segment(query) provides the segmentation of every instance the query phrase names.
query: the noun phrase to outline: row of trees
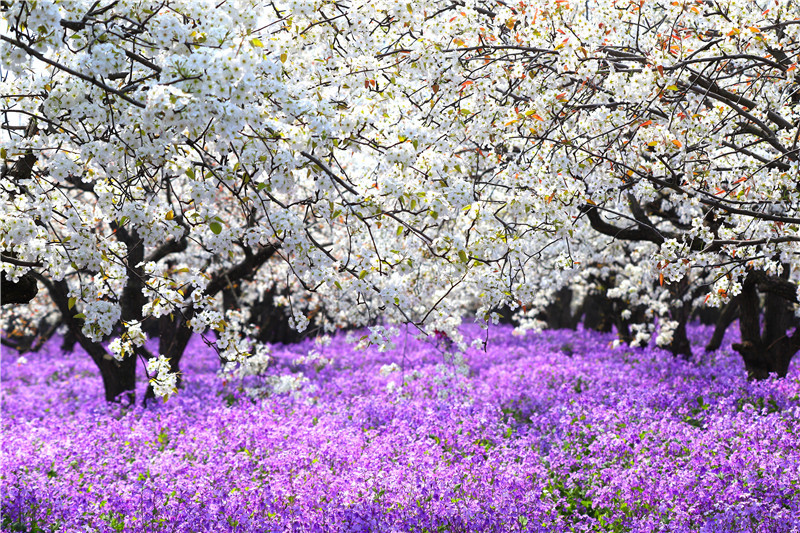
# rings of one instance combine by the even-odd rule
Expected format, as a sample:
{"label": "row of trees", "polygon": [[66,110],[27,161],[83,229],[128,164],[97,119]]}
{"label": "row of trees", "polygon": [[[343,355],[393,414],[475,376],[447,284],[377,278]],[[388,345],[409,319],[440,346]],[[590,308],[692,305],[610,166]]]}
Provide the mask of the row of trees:
{"label": "row of trees", "polygon": [[[757,1],[571,2],[349,1],[98,1],[26,0],[3,4],[3,171],[0,183],[3,300],[5,335],[23,329],[22,318],[56,313],[101,370],[109,399],[132,389],[137,357],[152,362],[154,393],[169,393],[167,367],[175,371],[191,334],[214,330],[220,357],[230,370],[267,357],[259,340],[276,340],[268,325],[279,319],[302,332],[312,320],[325,327],[410,320],[424,332],[445,331],[458,341],[457,324],[466,311],[485,319],[505,305],[528,327],[570,289],[578,296],[601,284],[617,307],[631,342],[647,342],[658,316],[658,342],[686,355],[685,322],[699,305],[722,307],[717,336],[738,316],[743,341],[736,345],[752,378],[785,373],[800,344],[797,313],[800,96],[795,78],[800,44],[800,9],[794,3]],[[159,337],[159,354],[148,353],[143,329]],[[36,280],[45,290],[31,301]]]}

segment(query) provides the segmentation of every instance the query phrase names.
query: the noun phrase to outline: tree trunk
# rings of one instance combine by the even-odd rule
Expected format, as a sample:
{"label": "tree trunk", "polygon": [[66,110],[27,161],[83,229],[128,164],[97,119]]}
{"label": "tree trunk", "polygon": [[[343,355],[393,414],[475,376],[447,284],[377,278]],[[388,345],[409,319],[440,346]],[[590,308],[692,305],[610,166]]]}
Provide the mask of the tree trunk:
{"label": "tree trunk", "polygon": [[277,343],[290,344],[299,342],[304,339],[306,335],[297,331],[290,326],[289,316],[285,307],[281,307],[275,304],[275,298],[278,293],[277,287],[273,287],[263,293],[258,302],[252,306],[249,322],[259,328],[256,340],[261,343]]}
{"label": "tree trunk", "polygon": [[715,325],[715,329],[712,337],[704,349],[707,351],[716,351],[721,345],[726,331],[730,324],[739,317],[739,308],[740,296],[736,295],[720,311]]}
{"label": "tree trunk", "polygon": [[719,321],[724,308],[723,309],[705,306],[700,306],[693,309],[691,319],[699,321],[702,325],[716,325]]}
{"label": "tree trunk", "polygon": [[[159,353],[169,360],[170,372],[177,374],[176,387],[183,388],[183,378],[180,368],[180,362],[194,331],[186,324],[193,317],[193,309],[189,308],[183,315],[163,316],[158,319],[159,341]],[[144,399],[145,403],[155,398],[153,386],[149,384]]]}
{"label": "tree trunk", "polygon": [[101,343],[94,342],[82,333],[82,320],[74,317],[74,312],[69,309],[68,285],[65,281],[52,281],[37,274],[37,279],[43,283],[48,290],[52,300],[58,308],[61,314],[63,322],[68,326],[70,333],[76,341],[89,355],[95,363],[100,371],[105,391],[105,397],[107,401],[126,401],[133,405],[135,399],[135,389],[136,357],[130,356],[120,362],[116,361],[106,350]]}
{"label": "tree trunk", "polygon": [[[236,293],[239,283],[244,279],[251,279],[261,266],[273,256],[279,248],[279,245],[260,246],[256,251],[246,249],[245,257],[241,262],[227,270],[214,276],[205,289],[205,294],[212,297],[222,291],[225,310],[238,305],[238,297]],[[180,369],[180,362],[193,332],[192,328],[187,324],[193,318],[195,311],[193,307],[189,307],[181,312],[176,311],[173,315],[161,317],[158,321],[159,353],[169,360],[170,371],[178,375],[176,384],[179,388],[183,386],[183,381]],[[155,398],[154,389],[149,384],[145,396],[145,402]],[[193,289],[186,293],[187,300]],[[286,320],[288,326],[288,316]]]}
{"label": "tree trunk", "polygon": [[685,317],[679,318],[677,326],[673,333],[673,339],[669,346],[669,349],[675,357],[679,356],[687,360],[692,356],[691,344],[687,335],[688,309]]}
{"label": "tree trunk", "polygon": [[670,313],[672,320],[676,321],[678,324],[673,333],[673,339],[668,348],[674,356],[678,356],[688,360],[692,355],[691,345],[687,335],[687,324],[691,315],[691,302],[684,299],[690,288],[688,280],[685,276],[678,282],[670,284],[668,288],[673,302],[670,308]]}
{"label": "tree trunk", "polygon": [[[786,376],[791,360],[800,348],[800,329],[787,299],[768,291],[765,296],[763,332],[761,323],[760,300],[757,289],[758,275],[750,274],[744,282],[739,302],[741,342],[732,346],[742,356],[749,379],[758,380],[767,379],[772,373],[782,378]],[[797,328],[790,337],[788,331],[793,327]],[[785,272],[788,276],[788,268]]]}
{"label": "tree trunk", "polygon": [[572,315],[571,306],[573,295],[573,291],[568,287],[563,287],[554,293],[552,302],[546,306],[542,314],[542,318],[547,324],[548,329],[575,329],[579,318]]}
{"label": "tree trunk", "polygon": [[116,361],[109,354],[105,354],[98,359],[93,357],[100,371],[104,386],[106,400],[110,402],[114,401],[133,404],[135,400],[135,391],[136,369],[137,359],[133,355],[126,357],[121,361]]}
{"label": "tree trunk", "polygon": [[586,296],[582,304],[582,310],[584,314],[583,323],[586,328],[605,333],[611,332],[614,325],[614,302],[606,296],[605,288],[601,289],[592,289]]}

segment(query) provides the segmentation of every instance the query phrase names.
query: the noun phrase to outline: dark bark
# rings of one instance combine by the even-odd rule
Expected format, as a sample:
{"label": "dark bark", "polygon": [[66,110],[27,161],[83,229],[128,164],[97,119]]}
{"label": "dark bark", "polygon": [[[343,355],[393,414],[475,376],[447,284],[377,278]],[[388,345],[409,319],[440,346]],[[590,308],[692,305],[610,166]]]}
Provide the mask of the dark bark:
{"label": "dark bark", "polygon": [[45,285],[54,303],[58,308],[62,316],[63,321],[82,348],[88,353],[100,371],[105,391],[105,397],[107,401],[126,401],[132,404],[135,400],[135,381],[136,361],[135,357],[128,357],[122,361],[116,361],[105,349],[102,344],[94,342],[83,334],[82,330],[83,320],[75,317],[75,312],[69,309],[68,287],[65,281],[53,281],[38,275],[39,280]]}
{"label": "dark bark", "polygon": [[62,338],[62,342],[60,348],[63,353],[70,353],[75,350],[75,346],[78,342],[76,335],[68,327],[67,331]]}
{"label": "dark bark", "polygon": [[573,293],[569,287],[564,287],[557,291],[554,295],[552,302],[546,306],[540,318],[545,321],[549,329],[576,329],[580,317],[573,314],[571,308]]}
{"label": "dark bark", "polygon": [[598,286],[589,291],[581,305],[581,310],[578,315],[583,317],[583,321],[584,327],[597,331],[607,333],[611,332],[614,326],[616,310],[613,300],[607,297],[605,284],[597,284]]}
{"label": "dark bark", "polygon": [[[36,295],[36,280],[42,282],[61,315],[63,323],[67,325],[69,332],[65,339],[65,343],[74,345],[76,341],[90,356],[100,371],[104,385],[106,401],[128,401],[133,404],[135,397],[135,381],[136,359],[131,356],[121,362],[115,360],[100,343],[95,343],[82,333],[83,320],[75,317],[77,312],[69,308],[68,286],[66,282],[50,280],[35,272],[31,272],[27,275],[34,280],[32,284],[27,280],[26,297],[33,294],[26,302]],[[17,184],[31,177],[36,158],[32,151],[28,151],[23,157],[19,159],[10,167],[4,162],[2,174],[11,176]],[[36,121],[31,120],[25,133],[27,137],[33,136],[37,129]],[[6,282],[4,277],[2,288],[4,304],[5,302]]]}
{"label": "dark bark", "polygon": [[24,304],[29,302],[38,294],[38,286],[36,280],[32,274],[25,274],[16,282],[6,278],[5,271],[0,274],[0,304],[4,305],[9,304]]}
{"label": "dark bark", "polygon": [[262,294],[260,298],[252,307],[249,322],[259,328],[256,340],[261,343],[277,343],[290,344],[299,342],[305,338],[307,334],[298,332],[290,326],[288,308],[275,305],[275,299],[278,294],[277,288],[273,287]]}
{"label": "dark bark", "polygon": [[144,279],[143,262],[145,257],[143,242],[135,231],[130,232],[114,224],[115,231],[119,239],[126,244],[128,250],[126,261],[128,274],[127,282],[120,298],[121,312],[121,318],[122,322],[141,321],[143,317],[142,310],[148,301],[142,290],[145,286]]}
{"label": "dark bark", "polygon": [[679,356],[685,359],[689,359],[692,355],[691,345],[687,335],[687,326],[691,313],[691,303],[684,298],[690,288],[688,283],[688,279],[685,277],[677,282],[669,284],[668,289],[670,293],[672,301],[670,308],[670,316],[672,320],[677,322],[678,325],[673,332],[673,339],[668,348],[676,357]]}
{"label": "dark bark", "polygon": [[[614,320],[618,335],[619,340],[629,345],[633,340],[633,336],[630,331],[631,324],[646,322],[646,308],[640,305],[631,307],[630,304],[621,300],[614,300]],[[629,310],[631,314],[629,318],[623,318],[623,311]]]}
{"label": "dark bark", "polygon": [[[79,311],[69,308],[68,285],[63,281],[52,281],[38,274],[32,274],[44,284],[68,328],[62,348],[70,351],[76,342],[88,353],[100,371],[107,401],[126,400],[133,403],[135,399],[135,375],[137,358],[129,356],[122,361],[116,361],[100,343],[95,343],[82,333],[83,320],[75,317]],[[143,320],[142,310],[147,301],[142,290],[144,286],[144,274],[142,264],[145,258],[144,247],[136,232],[129,232],[120,227],[115,227],[117,235],[128,246],[128,281],[120,299],[122,322]],[[165,316],[155,321],[159,339],[159,353],[170,361],[171,370],[178,375],[178,386],[182,386],[180,367],[181,360],[193,332],[188,323],[194,315],[194,308],[189,308],[184,311]],[[250,277],[278,250],[278,246],[265,246],[252,253],[247,253],[245,258],[232,268],[213,277],[205,292],[211,297],[234,284]],[[288,316],[279,309],[285,320],[285,329],[282,322],[271,330],[283,331],[280,341],[290,341],[290,335],[298,340],[304,337],[288,327]],[[166,254],[180,251],[182,244],[177,240],[175,245],[168,243],[157,250],[157,254]],[[152,355],[143,348],[136,348],[137,355],[149,360]],[[145,401],[154,397],[152,386],[147,388]],[[146,320],[144,325],[150,332],[154,326],[153,320]]]}
{"label": "dark bark", "polygon": [[105,394],[105,399],[110,402],[125,402],[132,405],[135,401],[135,393],[136,371],[137,358],[131,355],[126,357],[121,361],[114,360],[104,349],[103,354],[99,356],[91,354],[100,371],[104,386]]}
{"label": "dark bark", "polygon": [[704,325],[716,325],[721,315],[721,309],[707,306],[700,306],[693,309],[691,319],[689,320],[695,320]]}
{"label": "dark bark", "polygon": [[[166,315],[158,318],[159,346],[159,353],[169,360],[170,371],[177,375],[176,385],[179,389],[183,387],[184,382],[182,373],[180,369],[180,364],[186,348],[194,332],[187,324],[193,315],[193,310],[189,309],[182,315]],[[155,398],[155,393],[152,385],[148,385],[145,395],[145,403]]]}
{"label": "dark bark", "polygon": [[688,308],[680,311],[681,315],[678,319],[678,325],[673,333],[673,339],[668,348],[675,357],[679,356],[687,360],[692,356],[691,345],[687,335],[687,327],[689,315],[690,314]]}
{"label": "dark bark", "polygon": [[222,290],[222,297],[223,309],[228,310],[240,309],[239,299],[238,292],[238,284],[231,284]]}
{"label": "dark bark", "polygon": [[620,240],[639,241],[648,241],[660,245],[665,241],[665,235],[660,232],[645,219],[641,217],[634,218],[632,226],[621,228],[613,225],[607,222],[601,217],[597,206],[585,204],[581,208],[581,212],[587,215],[592,228],[602,234],[613,237]]}
{"label": "dark bark", "polygon": [[[761,321],[761,306],[758,290],[759,284],[765,280],[763,273],[755,272],[747,276],[739,297],[739,320],[741,336],[741,342],[733,345],[743,358],[748,377],[755,380],[767,379],[772,373],[782,378],[786,376],[791,360],[800,348],[800,322],[795,317],[790,305],[790,300],[781,296],[780,292],[772,291],[765,293],[764,304],[763,328]],[[788,281],[788,269],[786,269],[782,281]],[[797,328],[790,337],[789,330],[793,328]]]}
{"label": "dark bark", "polygon": [[[581,309],[577,314],[578,319],[583,318],[584,327],[598,331],[608,333],[616,327],[619,339],[629,345],[633,338],[630,329],[631,324],[646,322],[645,310],[644,306],[633,306],[619,298],[608,298],[607,293],[608,287],[614,286],[616,279],[612,276],[607,279],[594,279],[595,287],[589,291],[582,304]],[[669,318],[677,322],[677,326],[673,333],[673,340],[667,348],[675,355],[688,358],[692,355],[691,346],[687,334],[687,327],[691,314],[691,304],[682,300],[689,287],[687,282],[683,281],[671,285],[669,288],[672,298]],[[631,313],[629,318],[623,318],[623,313],[627,311]]]}
{"label": "dark bark", "polygon": [[630,330],[631,321],[623,319],[621,315],[616,318],[616,323],[618,335],[618,339],[622,342],[628,345],[633,341],[633,336]]}
{"label": "dark bark", "polygon": [[792,303],[798,303],[797,294],[797,286],[788,279],[789,270],[788,265],[784,265],[784,274],[781,276],[771,276],[759,271],[751,273],[751,275],[756,284],[758,289],[762,292],[772,294]]}
{"label": "dark bark", "polygon": [[208,284],[206,288],[206,294],[213,296],[233,283],[253,276],[259,268],[275,254],[279,250],[279,245],[268,245],[260,248],[254,253],[248,251],[245,257],[240,263],[229,269],[214,276]]}
{"label": "dark bark", "polygon": [[728,302],[721,310],[715,325],[715,329],[711,338],[705,348],[706,351],[715,351],[720,347],[726,331],[730,324],[739,317],[739,308],[740,296],[737,295]]}
{"label": "dark bark", "polygon": [[[190,307],[181,312],[160,317],[157,322],[157,327],[159,342],[159,353],[169,360],[170,371],[177,375],[177,388],[182,388],[184,382],[180,367],[185,350],[193,334],[193,330],[188,324],[194,315],[194,309]],[[229,269],[214,276],[207,286],[205,293],[211,297],[223,291],[223,303],[226,310],[238,306],[237,290],[241,281],[252,277],[262,265],[268,261],[278,250],[278,245],[269,245],[260,248],[254,253],[248,251],[242,261]],[[145,396],[145,402],[155,398],[154,389],[149,384]],[[301,335],[288,327],[288,317],[286,317],[286,329],[295,335]],[[277,310],[271,305],[270,309],[274,314]],[[187,298],[191,295],[192,289],[186,293]]]}

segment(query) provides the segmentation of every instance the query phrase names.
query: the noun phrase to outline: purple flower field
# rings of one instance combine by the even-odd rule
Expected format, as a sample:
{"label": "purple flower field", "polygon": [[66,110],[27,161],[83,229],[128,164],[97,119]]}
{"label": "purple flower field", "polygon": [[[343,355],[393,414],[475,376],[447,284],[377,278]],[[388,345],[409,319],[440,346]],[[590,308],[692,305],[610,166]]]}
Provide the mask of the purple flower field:
{"label": "purple flower field", "polygon": [[[187,386],[178,396],[145,408],[107,405],[93,363],[82,351],[61,355],[57,339],[22,363],[7,349],[2,358],[2,531],[86,532],[441,531],[590,531],[781,532],[800,531],[800,373],[795,365],[786,379],[747,383],[741,360],[726,343],[718,353],[703,354],[701,345],[711,332],[696,325],[689,334],[696,343],[694,362],[679,361],[660,349],[610,348],[613,336],[580,330],[512,336],[510,327],[490,327],[487,349],[470,348],[462,358],[446,353],[443,345],[402,336],[393,352],[355,351],[340,334],[328,346],[308,341],[291,347],[274,346],[274,363],[265,376],[222,381],[216,374],[219,364],[214,352],[195,337],[183,361]],[[466,339],[485,338],[485,331],[471,325],[464,329]],[[144,380],[137,397],[144,397]]]}

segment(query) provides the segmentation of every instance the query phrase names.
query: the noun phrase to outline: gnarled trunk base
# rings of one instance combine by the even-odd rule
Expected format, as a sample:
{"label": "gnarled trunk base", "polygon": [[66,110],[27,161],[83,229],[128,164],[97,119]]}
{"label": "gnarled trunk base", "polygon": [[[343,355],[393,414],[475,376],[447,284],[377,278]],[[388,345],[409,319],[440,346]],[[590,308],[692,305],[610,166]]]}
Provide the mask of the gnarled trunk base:
{"label": "gnarled trunk base", "polygon": [[116,361],[108,355],[103,355],[99,361],[95,357],[95,361],[100,371],[104,386],[106,400],[110,402],[118,402],[132,404],[135,402],[135,387],[137,358],[131,355],[125,358],[121,361]]}
{"label": "gnarled trunk base", "polygon": [[[772,373],[782,378],[786,376],[791,360],[800,348],[800,330],[798,321],[794,314],[789,301],[781,292],[765,292],[764,300],[763,328],[762,328],[760,300],[757,288],[760,282],[768,291],[771,287],[770,282],[762,273],[752,271],[743,284],[742,291],[739,296],[739,307],[741,342],[732,346],[743,358],[748,377],[755,380],[767,379]],[[784,269],[783,281],[788,278],[788,269]],[[790,336],[788,331],[795,327],[794,333]]]}
{"label": "gnarled trunk base", "polygon": [[733,348],[739,352],[743,359],[749,379],[756,380],[767,379],[772,374],[782,377],[786,376],[791,361],[797,350],[791,344],[790,339],[784,338],[785,342],[779,341],[770,346],[766,346],[761,343],[745,342],[734,344]]}

